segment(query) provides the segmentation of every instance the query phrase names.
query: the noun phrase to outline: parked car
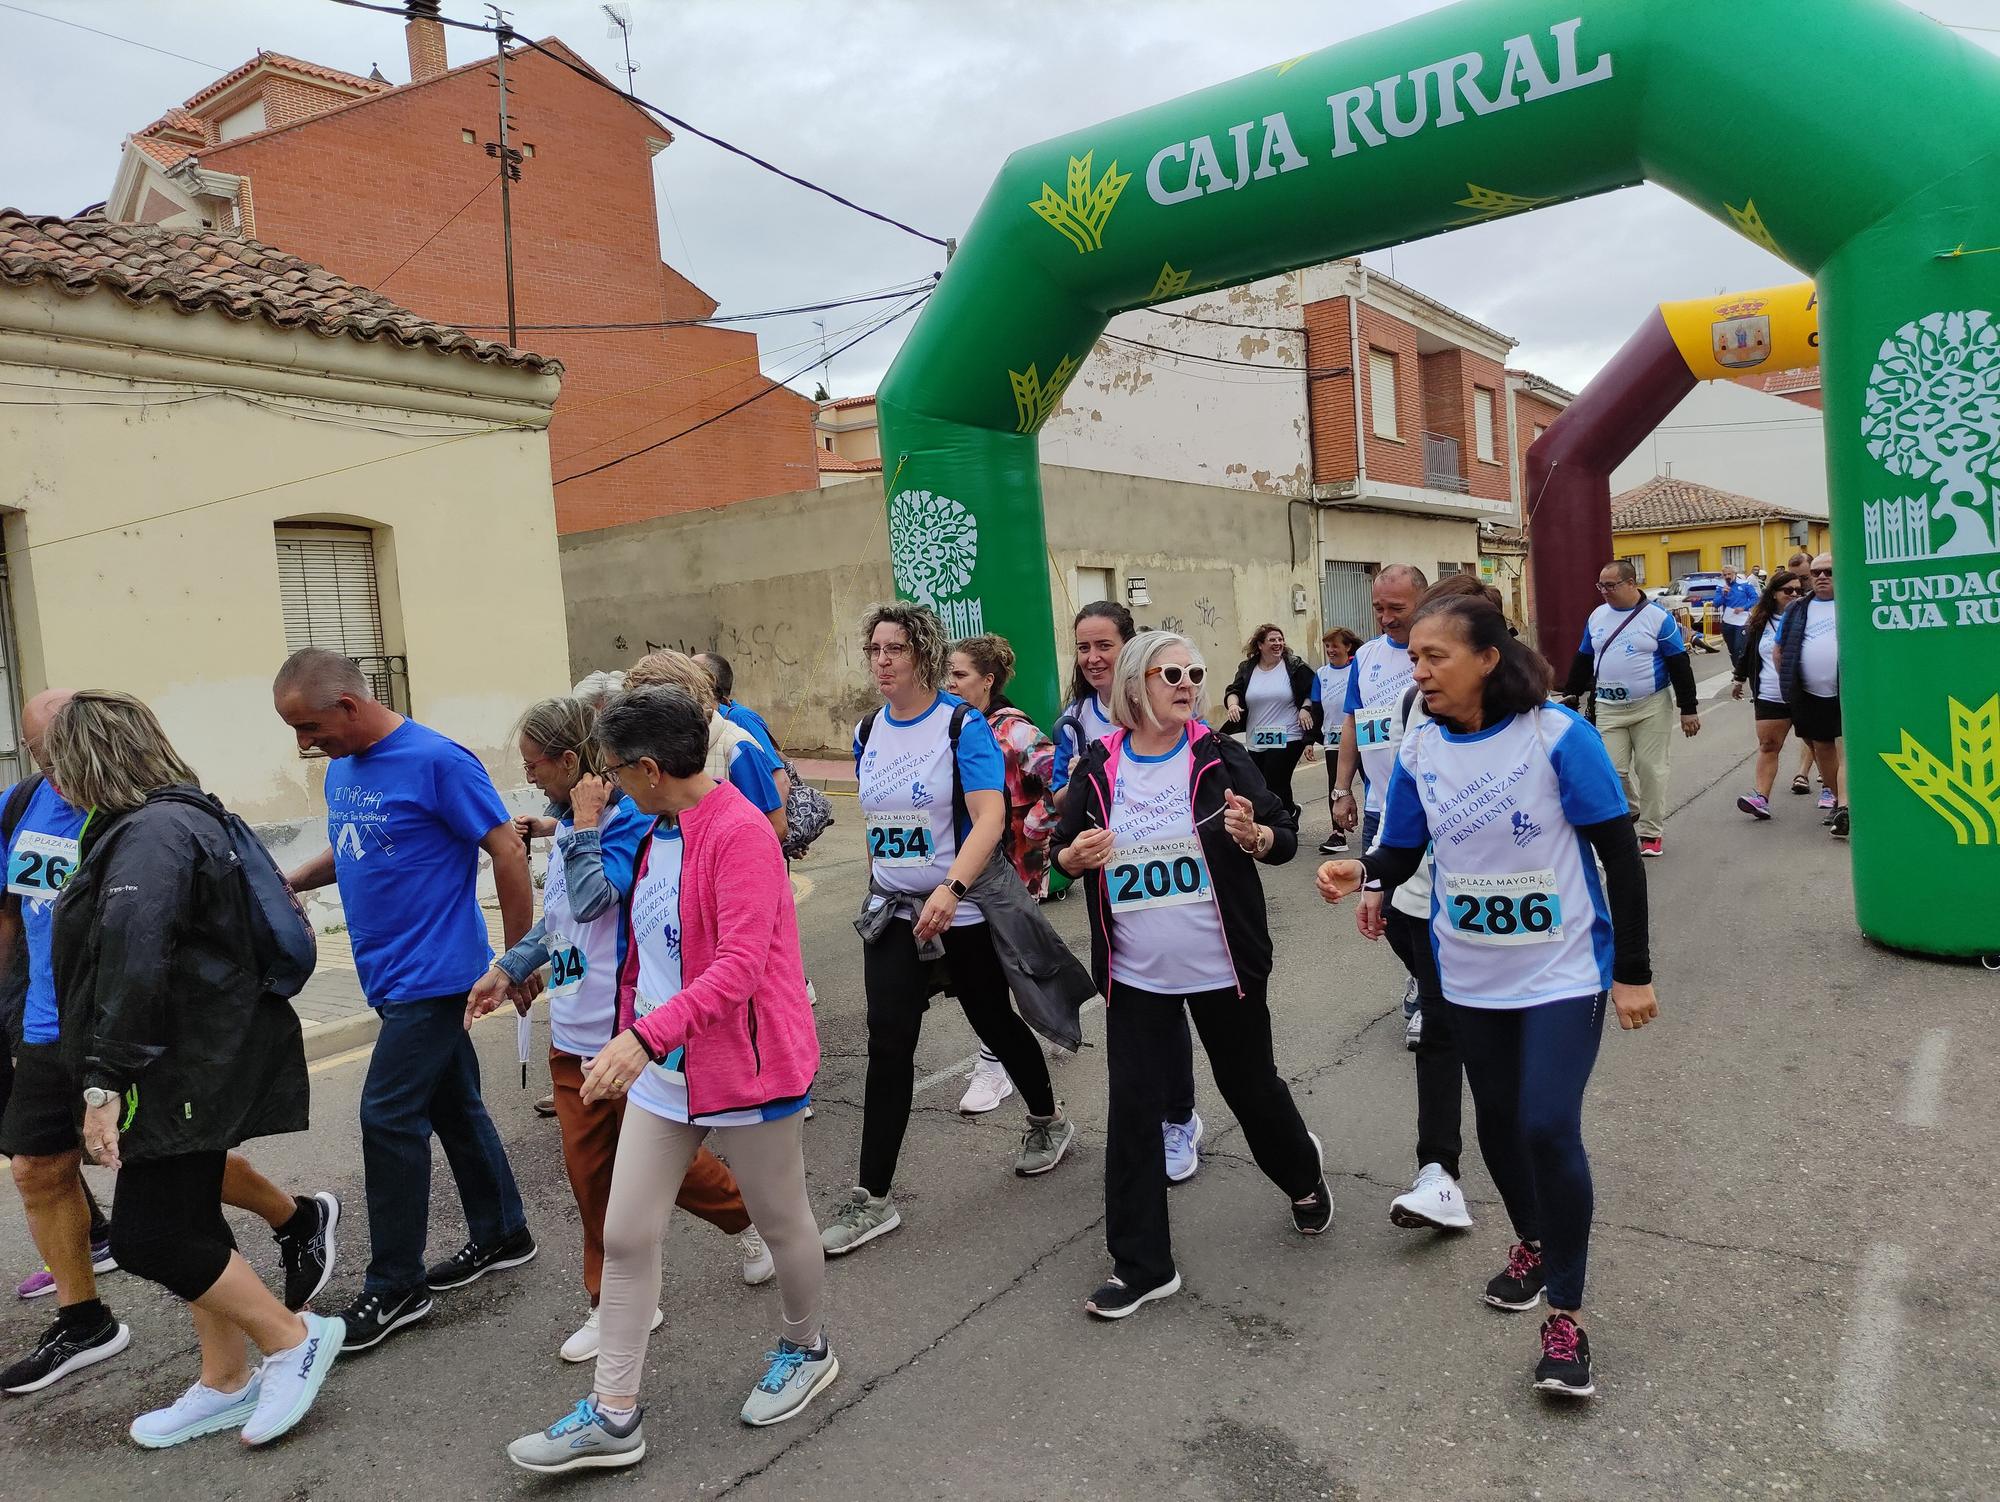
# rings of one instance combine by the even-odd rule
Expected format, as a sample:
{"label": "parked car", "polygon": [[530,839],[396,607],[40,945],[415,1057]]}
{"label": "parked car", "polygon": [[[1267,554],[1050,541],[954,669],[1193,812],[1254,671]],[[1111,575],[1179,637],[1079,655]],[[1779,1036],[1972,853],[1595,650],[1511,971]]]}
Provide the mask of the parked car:
{"label": "parked car", "polygon": [[1722,581],[1720,573],[1702,573],[1687,574],[1679,581],[1678,592],[1685,600],[1691,609],[1699,609],[1714,602],[1721,589]]}

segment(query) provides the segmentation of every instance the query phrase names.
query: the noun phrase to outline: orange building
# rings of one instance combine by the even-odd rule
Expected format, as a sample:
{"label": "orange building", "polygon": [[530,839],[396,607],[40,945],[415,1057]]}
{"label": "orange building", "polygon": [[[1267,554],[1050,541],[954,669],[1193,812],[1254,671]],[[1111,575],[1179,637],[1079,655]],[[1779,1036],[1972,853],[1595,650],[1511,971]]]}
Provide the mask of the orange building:
{"label": "orange building", "polygon": [[[815,404],[761,376],[755,335],[698,325],[718,304],[660,259],[652,161],[672,135],[644,112],[547,57],[521,49],[507,59],[513,144],[524,156],[510,193],[520,343],[561,361],[567,373],[549,433],[559,531],[582,531],[816,485]],[[264,51],[130,137],[106,211],[112,218],[237,232],[314,262],[436,320],[505,340],[506,298],[497,164],[485,147],[497,137],[493,57],[447,68],[443,27],[421,18],[406,27],[411,82],[400,86]],[[652,450],[640,452],[749,398],[751,405]],[[548,325],[681,325],[603,330]],[[543,46],[583,63],[553,39]]]}

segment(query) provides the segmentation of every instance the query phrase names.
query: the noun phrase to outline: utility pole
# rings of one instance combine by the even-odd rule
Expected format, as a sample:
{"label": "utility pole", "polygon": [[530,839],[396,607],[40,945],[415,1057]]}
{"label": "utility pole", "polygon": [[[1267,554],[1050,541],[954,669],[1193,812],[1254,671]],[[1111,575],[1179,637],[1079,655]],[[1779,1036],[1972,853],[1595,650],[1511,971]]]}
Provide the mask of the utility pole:
{"label": "utility pole", "polygon": [[498,142],[485,145],[486,154],[499,160],[503,229],[503,243],[509,346],[519,346],[511,223],[511,183],[520,179],[522,154],[510,144],[510,98],[506,76],[506,44],[512,33],[508,23],[511,16],[496,3],[489,3],[486,8],[496,32],[498,107]]}

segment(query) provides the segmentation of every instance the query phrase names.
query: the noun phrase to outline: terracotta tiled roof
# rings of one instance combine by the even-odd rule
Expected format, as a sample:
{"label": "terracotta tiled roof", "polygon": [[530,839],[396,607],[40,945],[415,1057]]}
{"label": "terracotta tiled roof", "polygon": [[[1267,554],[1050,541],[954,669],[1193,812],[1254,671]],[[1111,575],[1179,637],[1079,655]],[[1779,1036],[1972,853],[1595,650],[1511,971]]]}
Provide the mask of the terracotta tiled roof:
{"label": "terracotta tiled roof", "polygon": [[366,93],[384,92],[393,86],[384,82],[353,74],[287,55],[260,50],[254,57],[227,73],[186,101],[189,110],[214,97],[245,77],[259,66],[266,63],[313,78],[353,88]]}
{"label": "terracotta tiled roof", "polygon": [[836,472],[841,473],[860,472],[861,466],[857,462],[821,447],[817,451],[818,469],[822,472]]}
{"label": "terracotta tiled roof", "polygon": [[190,111],[180,106],[175,106],[168,109],[162,117],[142,129],[138,134],[147,136],[184,135],[199,141],[206,141],[206,129],[204,122]]}
{"label": "terracotta tiled roof", "polygon": [[1648,530],[1770,518],[1795,519],[1809,515],[1797,509],[1784,507],[1677,478],[1656,477],[1639,486],[1610,498],[1611,522],[1614,531]]}
{"label": "terracotta tiled roof", "polygon": [[130,144],[164,167],[172,167],[196,154],[194,148],[171,141],[141,134],[130,137]]}
{"label": "terracotta tiled roof", "polygon": [[862,396],[857,396],[832,400],[822,404],[823,408],[830,410],[842,410],[875,405],[876,397],[872,394]]}
{"label": "terracotta tiled roof", "polygon": [[162,302],[185,314],[214,309],[240,320],[260,319],[276,327],[436,350],[540,372],[560,373],[560,362],[473,336],[459,328],[429,320],[314,264],[250,240],[221,233],[119,223],[93,217],[30,216],[0,208],[0,283],[22,286],[46,283],[79,298],[106,287],[136,307]]}
{"label": "terracotta tiled roof", "polygon": [[1822,383],[1818,368],[1796,368],[1790,370],[1748,375],[1736,378],[1739,384],[1774,394],[1818,389]]}

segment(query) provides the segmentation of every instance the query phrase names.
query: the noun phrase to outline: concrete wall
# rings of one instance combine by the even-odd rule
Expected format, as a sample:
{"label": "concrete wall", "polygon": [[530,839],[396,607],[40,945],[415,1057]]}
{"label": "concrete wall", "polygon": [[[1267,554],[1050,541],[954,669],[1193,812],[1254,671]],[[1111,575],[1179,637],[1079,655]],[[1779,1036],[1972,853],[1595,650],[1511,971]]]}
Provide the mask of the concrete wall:
{"label": "concrete wall", "polygon": [[1823,427],[1820,414],[1799,403],[1723,380],[1698,385],[1610,477],[1613,496],[1666,473],[1820,517],[1828,514]]}
{"label": "concrete wall", "polygon": [[[561,539],[562,576],[568,607],[572,675],[629,664],[650,648],[718,649],[733,662],[738,698],[764,712],[780,742],[797,754],[845,750],[855,721],[873,702],[855,628],[869,603],[892,595],[880,478],[751,501],[713,512],[663,518]],[[1151,603],[1133,608],[1139,623],[1184,631],[1197,643],[1226,683],[1252,627],[1275,620],[1309,656],[1317,649],[1320,558],[1419,563],[1429,574],[1439,559],[1476,559],[1476,524],[1293,503],[1283,496],[1049,465],[1042,470],[1058,660],[1069,659],[1069,624],[1080,604],[1077,568],[1108,569],[1121,599],[1134,575],[1145,577]],[[1305,610],[1293,610],[1294,585],[1304,589]]]}
{"label": "concrete wall", "polygon": [[[24,696],[49,685],[119,687],[145,698],[207,786],[253,823],[296,825],[273,841],[323,849],[322,760],[304,758],[271,707],[270,680],[286,654],[273,525],[298,519],[355,523],[374,529],[387,635],[407,654],[414,715],[479,753],[504,789],[522,781],[509,728],[526,702],[569,685],[545,427],[556,378],[448,356],[123,303],[107,292],[76,300],[39,289],[0,288],[0,370],[57,405],[0,412],[0,490]],[[369,429],[366,423],[423,430],[408,437]]]}

